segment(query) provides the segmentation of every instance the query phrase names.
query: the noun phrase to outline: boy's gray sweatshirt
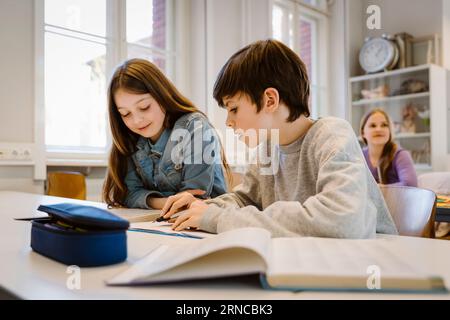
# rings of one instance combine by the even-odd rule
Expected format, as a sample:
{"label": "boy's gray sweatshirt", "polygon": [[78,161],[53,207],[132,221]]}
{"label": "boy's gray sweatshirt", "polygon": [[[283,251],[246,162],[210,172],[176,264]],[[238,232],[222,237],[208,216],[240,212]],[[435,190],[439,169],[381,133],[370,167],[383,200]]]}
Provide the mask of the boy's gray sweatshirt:
{"label": "boy's gray sweatshirt", "polygon": [[287,146],[278,146],[273,153],[269,144],[264,144],[259,153],[271,155],[272,160],[271,167],[275,174],[267,174],[270,168],[259,163],[249,165],[241,184],[235,187],[232,192],[207,201],[209,205],[200,222],[200,229],[214,233],[218,233],[233,229],[252,226],[267,229],[275,237],[309,236],[342,238],[373,238],[377,233],[397,234],[397,229],[387,208],[381,192],[368,168],[356,136],[348,122],[338,118],[328,117],[316,121],[304,136]]}

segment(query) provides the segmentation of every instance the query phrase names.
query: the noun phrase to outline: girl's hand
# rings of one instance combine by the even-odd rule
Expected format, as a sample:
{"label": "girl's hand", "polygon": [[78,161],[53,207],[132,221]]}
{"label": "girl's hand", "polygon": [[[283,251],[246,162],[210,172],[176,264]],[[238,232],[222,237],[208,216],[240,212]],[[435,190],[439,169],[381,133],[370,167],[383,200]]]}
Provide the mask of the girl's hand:
{"label": "girl's hand", "polygon": [[189,209],[182,213],[176,220],[172,225],[172,229],[176,231],[180,231],[184,229],[191,228],[198,228],[200,224],[201,219],[208,206],[207,204],[200,200],[197,200],[190,204]]}
{"label": "girl's hand", "polygon": [[172,196],[168,197],[166,201],[162,210],[161,216],[167,219],[177,212],[190,207],[191,203],[198,200],[194,195],[202,195],[206,192],[203,190],[196,189],[194,190],[190,190],[184,191]]}

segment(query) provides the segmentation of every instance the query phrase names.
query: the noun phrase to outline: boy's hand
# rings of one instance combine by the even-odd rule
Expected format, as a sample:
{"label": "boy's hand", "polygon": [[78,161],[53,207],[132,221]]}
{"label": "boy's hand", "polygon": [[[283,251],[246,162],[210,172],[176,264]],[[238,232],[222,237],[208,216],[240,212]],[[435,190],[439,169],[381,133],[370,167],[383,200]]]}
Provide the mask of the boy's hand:
{"label": "boy's hand", "polygon": [[161,216],[167,219],[177,212],[183,210],[181,209],[189,208],[191,203],[198,200],[194,195],[203,195],[206,191],[197,189],[195,190],[190,190],[184,191],[172,196],[168,197],[162,209]]}
{"label": "boy's hand", "polygon": [[191,203],[189,208],[180,215],[173,224],[172,227],[173,230],[178,231],[189,228],[189,227],[194,228],[198,228],[200,224],[201,219],[208,206],[207,204],[200,200],[198,200],[192,203]]}

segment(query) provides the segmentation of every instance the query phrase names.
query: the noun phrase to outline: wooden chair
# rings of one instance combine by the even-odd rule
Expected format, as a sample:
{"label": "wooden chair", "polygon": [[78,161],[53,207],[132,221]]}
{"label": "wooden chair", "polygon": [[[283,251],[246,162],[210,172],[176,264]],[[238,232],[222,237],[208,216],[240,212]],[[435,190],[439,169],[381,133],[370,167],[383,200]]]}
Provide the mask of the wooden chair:
{"label": "wooden chair", "polygon": [[436,194],[430,190],[404,186],[400,186],[380,185],[385,201],[398,230],[400,235],[409,236],[435,238],[435,227],[434,225],[436,209]]}
{"label": "wooden chair", "polygon": [[78,172],[71,172],[65,171],[63,172],[49,172],[47,176],[47,195],[69,198],[75,199],[86,200],[86,185],[85,176]]}

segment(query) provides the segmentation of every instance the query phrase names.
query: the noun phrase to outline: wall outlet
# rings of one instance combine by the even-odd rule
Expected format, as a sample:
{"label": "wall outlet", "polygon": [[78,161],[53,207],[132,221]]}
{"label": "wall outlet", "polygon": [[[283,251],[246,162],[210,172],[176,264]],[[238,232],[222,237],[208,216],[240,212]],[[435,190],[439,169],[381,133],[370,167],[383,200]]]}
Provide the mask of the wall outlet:
{"label": "wall outlet", "polygon": [[0,160],[7,160],[11,161],[18,160],[23,160],[27,161],[32,160],[32,151],[30,147],[2,147],[4,148],[0,148]]}
{"label": "wall outlet", "polygon": [[11,160],[13,156],[11,153],[12,150],[7,148],[1,148],[0,151],[0,159],[3,160]]}
{"label": "wall outlet", "polygon": [[3,159],[7,158],[6,150],[2,149],[0,149],[0,160],[5,160]]}
{"label": "wall outlet", "polygon": [[32,160],[32,152],[30,148],[24,148],[22,151],[22,156],[23,160]]}

